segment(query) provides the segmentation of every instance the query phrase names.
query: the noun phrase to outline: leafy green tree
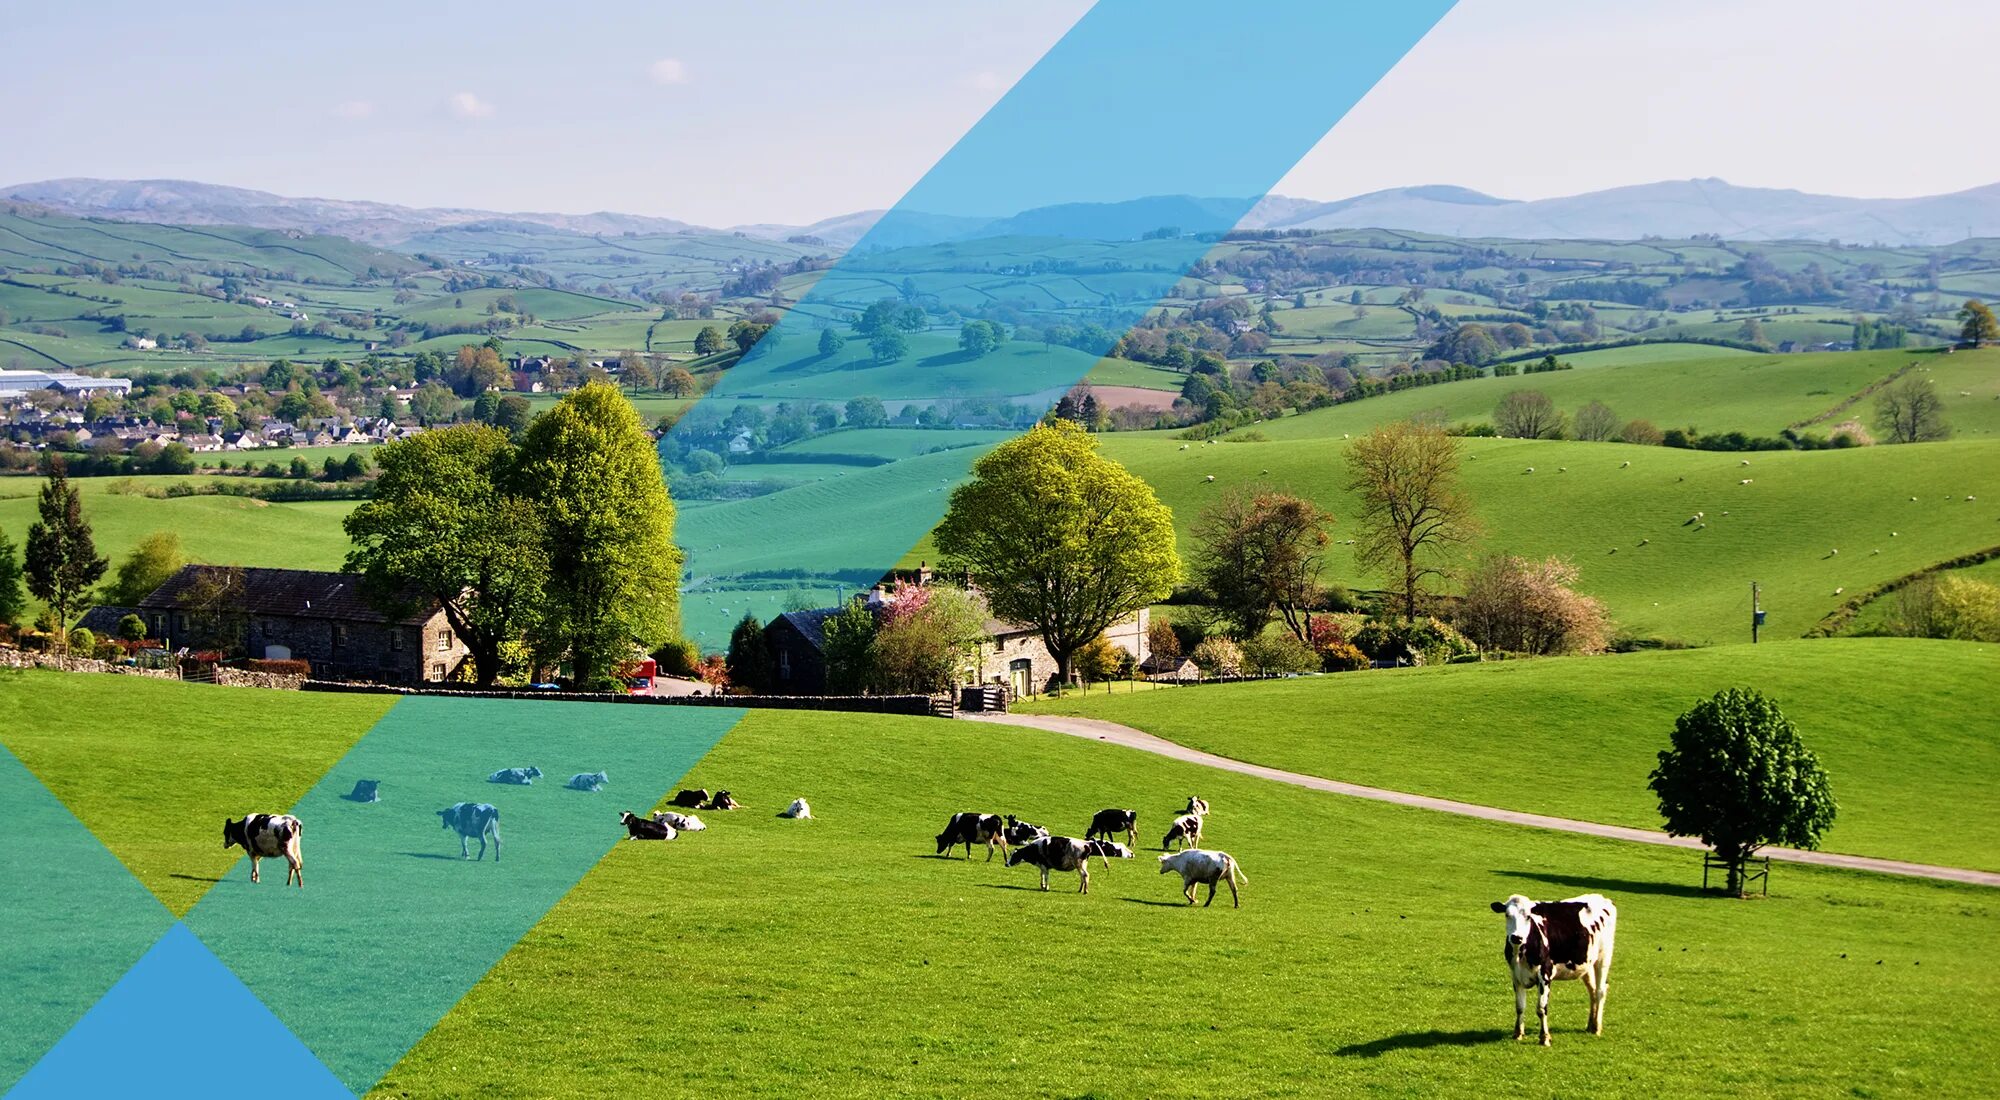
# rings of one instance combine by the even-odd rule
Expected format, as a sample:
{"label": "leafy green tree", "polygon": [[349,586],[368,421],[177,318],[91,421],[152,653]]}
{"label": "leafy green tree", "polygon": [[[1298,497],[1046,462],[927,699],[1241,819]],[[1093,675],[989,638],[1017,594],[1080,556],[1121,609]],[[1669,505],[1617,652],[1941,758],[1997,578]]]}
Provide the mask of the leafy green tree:
{"label": "leafy green tree", "polygon": [[1198,543],[1194,566],[1196,579],[1209,594],[1218,612],[1241,638],[1257,639],[1274,614],[1281,615],[1289,632],[1302,642],[1308,637],[1307,615],[1321,593],[1317,578],[1321,557],[1331,540],[1325,529],[1334,517],[1309,500],[1270,490],[1231,490],[1198,517],[1191,531]]}
{"label": "leafy green tree", "polygon": [[669,369],[661,376],[660,387],[662,391],[673,397],[685,398],[697,395],[700,388],[699,383],[695,376],[683,367],[676,366]]}
{"label": "leafy green tree", "polygon": [[739,320],[731,325],[728,331],[729,338],[741,352],[747,353],[773,329],[773,324]]}
{"label": "leafy green tree", "polygon": [[851,601],[822,623],[823,645],[828,690],[836,694],[857,694],[867,687],[873,668],[873,648],[877,627],[876,616],[860,601]]}
{"label": "leafy green tree", "polygon": [[1437,425],[1402,421],[1380,426],[1353,442],[1347,454],[1349,477],[1347,485],[1357,501],[1355,560],[1365,570],[1393,571],[1404,617],[1414,620],[1425,579],[1445,575],[1451,548],[1470,541],[1476,532],[1471,503],[1461,489],[1459,445]]}
{"label": "leafy green tree", "polygon": [[654,445],[635,409],[614,386],[589,383],[534,420],[522,444],[517,483],[539,509],[549,571],[536,638],[540,654],[569,654],[576,686],[593,687],[611,683],[615,666],[637,645],[648,651],[678,634],[681,554],[673,542],[674,513]]}
{"label": "leafy green tree", "polygon": [[747,612],[733,630],[725,662],[730,684],[756,692],[768,690],[771,678],[771,656],[764,632],[764,626],[754,613]]}
{"label": "leafy green tree", "polygon": [[118,566],[115,579],[105,592],[105,602],[117,606],[135,606],[182,568],[186,563],[178,533],[171,531],[157,531],[141,539]]}
{"label": "leafy green tree", "polygon": [[305,479],[311,477],[311,469],[309,464],[303,457],[295,456],[291,460],[289,466],[289,476],[295,479]]}
{"label": "leafy green tree", "polygon": [[343,525],[353,544],[344,567],[363,576],[366,596],[384,610],[400,614],[432,600],[441,606],[455,633],[467,644],[480,685],[493,685],[503,669],[502,646],[519,640],[535,621],[548,570],[538,507],[509,490],[515,454],[507,434],[489,426],[464,424],[408,437],[380,448],[374,458],[382,471],[371,497],[348,515]]}
{"label": "leafy green tree", "polygon": [[954,490],[947,514],[936,533],[938,547],[956,568],[970,568],[996,617],[1035,625],[1066,683],[1072,678],[1072,656],[1110,626],[1170,594],[1181,573],[1171,515],[1146,483],[1097,451],[1097,441],[1073,422],[1054,420],[998,447],[974,464],[972,480]]}
{"label": "leafy green tree", "polygon": [[956,687],[979,644],[988,637],[985,610],[976,597],[960,589],[944,586],[904,587],[883,612],[873,640],[869,681],[875,690],[885,693],[938,693]]}
{"label": "leafy green tree", "polygon": [[147,637],[147,630],[145,622],[138,614],[127,614],[119,619],[117,626],[118,636],[125,641],[135,643],[142,641]]}
{"label": "leafy green tree", "polygon": [[21,616],[27,610],[27,597],[23,589],[23,572],[17,546],[6,534],[4,530],[0,530],[0,626],[11,627],[17,625]]}
{"label": "leafy green tree", "polygon": [[697,355],[702,356],[712,355],[722,350],[727,345],[722,331],[713,325],[702,327],[695,337],[693,347]]}
{"label": "leafy green tree", "polygon": [[1961,323],[1961,340],[1975,348],[1987,343],[2000,342],[2000,323],[1989,306],[1979,300],[1968,300],[1959,311],[1958,318]]}
{"label": "leafy green tree", "polygon": [[63,461],[52,459],[38,501],[38,521],[29,528],[25,552],[25,575],[30,593],[45,603],[54,620],[57,636],[66,647],[68,624],[109,566],[108,560],[97,555],[90,526],[83,515],[80,491],[69,483]]}
{"label": "leafy green tree", "polygon": [[977,358],[987,355],[999,346],[999,338],[992,323],[984,320],[966,321],[960,328],[959,346],[968,357]]}
{"label": "leafy green tree", "polygon": [[845,338],[837,331],[831,327],[821,330],[818,340],[818,352],[823,357],[829,357],[837,353],[845,347]]}
{"label": "leafy green tree", "polygon": [[869,345],[874,361],[881,365],[888,365],[903,360],[908,355],[908,341],[902,331],[891,328],[879,332],[870,338]]}
{"label": "leafy green tree", "polygon": [[851,397],[846,403],[844,414],[846,424],[851,427],[878,427],[887,423],[888,418],[884,404],[879,398],[870,396]]}
{"label": "leafy green tree", "polygon": [[1838,808],[1827,776],[1776,703],[1753,689],[1731,688],[1693,707],[1678,718],[1669,749],[1661,751],[1648,785],[1656,795],[1670,836],[1698,836],[1727,866],[1726,890],[1734,896],[1742,893],[1745,865],[1758,849],[1771,843],[1816,850],[1821,836],[1833,824]]}

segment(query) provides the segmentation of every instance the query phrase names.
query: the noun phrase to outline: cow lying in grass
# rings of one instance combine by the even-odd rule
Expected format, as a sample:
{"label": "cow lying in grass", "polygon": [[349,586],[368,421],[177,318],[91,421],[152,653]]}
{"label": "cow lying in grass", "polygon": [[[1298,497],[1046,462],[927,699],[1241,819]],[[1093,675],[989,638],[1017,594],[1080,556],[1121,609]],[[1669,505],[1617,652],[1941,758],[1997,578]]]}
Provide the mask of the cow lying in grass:
{"label": "cow lying in grass", "polygon": [[1049,888],[1049,876],[1052,871],[1075,871],[1080,877],[1080,893],[1087,894],[1089,890],[1088,860],[1093,853],[1092,843],[1072,837],[1051,836],[1038,839],[1013,850],[1006,859],[1006,866],[1011,867],[1024,863],[1037,867],[1040,872],[1041,889],[1046,892]]}
{"label": "cow lying in grass", "polygon": [[685,815],[668,811],[656,811],[652,816],[654,821],[668,826],[679,832],[696,832],[705,830],[707,826],[697,816]]}
{"label": "cow lying in grass", "polygon": [[441,819],[442,827],[456,832],[461,842],[461,858],[471,859],[467,842],[474,837],[480,839],[481,847],[478,859],[483,859],[490,836],[497,864],[501,854],[501,840],[497,825],[499,810],[491,804],[462,802],[436,812]]}
{"label": "cow lying in grass", "polygon": [[678,808],[691,809],[698,809],[710,799],[710,792],[705,789],[683,789],[675,795],[669,804]]}
{"label": "cow lying in grass", "polygon": [[619,821],[628,829],[628,840],[673,840],[678,832],[670,825],[648,818],[642,818],[628,811],[623,811],[620,815]]}
{"label": "cow lying in grass", "polygon": [[594,793],[600,792],[608,782],[608,774],[603,771],[591,773],[579,773],[574,775],[567,781],[566,785],[569,789]]}
{"label": "cow lying in grass", "polygon": [[1490,909],[1506,917],[1506,939],[1502,948],[1514,985],[1516,1004],[1515,1039],[1524,1038],[1523,1022],[1528,988],[1536,988],[1541,1045],[1550,1046],[1548,1015],[1550,985],[1553,981],[1581,979],[1589,997],[1588,1032],[1602,1035],[1604,1005],[1608,992],[1608,980],[1615,946],[1616,908],[1606,897],[1592,893],[1561,901],[1537,903],[1520,894],[1490,904]]}
{"label": "cow lying in grass", "polygon": [[1134,858],[1134,852],[1126,845],[1107,840],[1087,840],[1085,843],[1090,855],[1098,856],[1108,870],[1108,858],[1128,859]]}
{"label": "cow lying in grass", "polygon": [[251,882],[261,882],[258,863],[261,858],[283,856],[288,866],[286,883],[303,886],[301,847],[302,823],[294,816],[283,814],[249,814],[239,821],[226,818],[223,830],[223,847],[241,846],[249,856],[251,865]]}
{"label": "cow lying in grass", "polygon": [[943,831],[936,836],[937,855],[942,856],[951,848],[960,844],[965,845],[965,856],[969,861],[971,846],[975,843],[983,843],[987,850],[987,862],[991,860],[994,846],[998,844],[1004,856],[1008,851],[1008,844],[1004,834],[1004,824],[1001,816],[974,812],[962,812],[951,815]]}
{"label": "cow lying in grass", "polygon": [[803,798],[796,798],[783,810],[777,815],[781,818],[800,820],[810,820],[812,815],[809,803]]}
{"label": "cow lying in grass", "polygon": [[1194,905],[1197,885],[1206,883],[1209,889],[1204,908],[1213,903],[1218,882],[1227,883],[1231,890],[1233,907],[1240,907],[1239,883],[1247,884],[1247,877],[1242,874],[1234,858],[1225,852],[1190,848],[1159,857],[1161,875],[1174,872],[1183,876],[1184,894],[1189,905]]}
{"label": "cow lying in grass", "polygon": [[708,802],[699,808],[712,811],[730,811],[742,808],[742,804],[735,800],[729,790],[719,790]]}
{"label": "cow lying in grass", "polygon": [[1010,814],[1005,817],[1004,836],[1010,845],[1021,845],[1051,834],[1046,828],[1021,820]]}
{"label": "cow lying in grass", "polygon": [[1108,808],[1095,813],[1086,834],[1086,839],[1102,837],[1108,840],[1117,834],[1124,833],[1127,837],[1126,844],[1136,847],[1136,810]]}
{"label": "cow lying in grass", "polygon": [[541,777],[543,773],[536,766],[499,769],[490,775],[488,781],[492,783],[518,785],[532,785],[533,780]]}

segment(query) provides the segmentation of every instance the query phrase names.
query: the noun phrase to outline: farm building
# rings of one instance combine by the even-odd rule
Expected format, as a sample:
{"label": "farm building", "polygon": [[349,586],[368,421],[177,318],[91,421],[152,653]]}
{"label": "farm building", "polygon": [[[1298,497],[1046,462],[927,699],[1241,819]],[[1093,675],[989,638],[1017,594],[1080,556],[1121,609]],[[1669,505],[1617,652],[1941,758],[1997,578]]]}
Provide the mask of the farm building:
{"label": "farm building", "polygon": [[39,390],[54,390],[71,394],[104,392],[122,394],[131,391],[130,379],[87,376],[68,371],[17,370],[0,370],[0,399],[22,397],[31,392]]}
{"label": "farm building", "polygon": [[[1045,690],[1056,678],[1059,669],[1035,627],[990,617],[985,625],[988,636],[962,671],[962,683],[1003,685],[1012,697],[1023,697]],[[842,609],[834,607],[782,613],[768,624],[764,633],[773,664],[773,691],[785,694],[824,694],[827,689],[824,624]],[[1150,611],[1144,609],[1106,631],[1105,638],[1142,664],[1148,657],[1147,638]],[[878,585],[868,594],[855,597],[876,610],[893,603],[904,584]],[[931,573],[925,568],[916,583],[929,583]]]}
{"label": "farm building", "polygon": [[389,616],[362,595],[360,575],[300,570],[189,565],[180,570],[138,604],[150,636],[181,646],[217,649],[254,658],[308,660],[316,677],[404,684],[446,680],[469,655],[435,602],[415,602],[409,612]]}

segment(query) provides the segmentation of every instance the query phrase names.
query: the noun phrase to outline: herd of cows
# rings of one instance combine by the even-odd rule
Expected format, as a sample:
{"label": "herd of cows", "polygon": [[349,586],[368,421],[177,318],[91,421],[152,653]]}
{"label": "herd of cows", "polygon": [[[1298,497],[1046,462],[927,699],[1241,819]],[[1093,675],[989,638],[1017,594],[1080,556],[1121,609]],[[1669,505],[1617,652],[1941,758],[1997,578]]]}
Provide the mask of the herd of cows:
{"label": "herd of cows", "polygon": [[[1518,894],[1490,905],[1505,921],[1503,953],[1516,995],[1515,1039],[1523,1039],[1527,992],[1536,991],[1541,1045],[1550,1045],[1548,1014],[1550,986],[1554,981],[1581,980],[1589,999],[1588,1032],[1601,1035],[1615,942],[1617,909],[1609,899],[1594,893],[1560,901],[1537,902]],[[1094,813],[1084,838],[1054,835],[1047,829],[1010,815],[962,812],[952,814],[935,840],[939,858],[962,846],[969,861],[974,844],[985,846],[989,863],[997,846],[1008,868],[1025,864],[1039,869],[1042,891],[1048,891],[1051,872],[1077,872],[1080,893],[1089,894],[1089,860],[1095,856],[1108,869],[1110,858],[1132,859],[1137,842],[1137,810],[1112,808]],[[1194,906],[1199,885],[1209,886],[1204,907],[1212,904],[1219,885],[1229,886],[1233,907],[1241,907],[1239,886],[1248,884],[1235,858],[1225,851],[1199,848],[1209,803],[1191,795],[1184,810],[1175,815],[1161,842],[1160,874],[1179,873],[1187,903]],[[259,814],[224,820],[223,848],[240,847],[250,856],[252,883],[260,882],[259,859],[282,857],[288,865],[287,884],[303,887],[300,819],[290,814]],[[665,809],[645,818],[625,810],[618,817],[632,841],[661,841],[708,828],[698,817],[680,810],[732,811],[743,807],[727,790],[686,789],[678,792]],[[462,802],[437,812],[445,829],[459,835],[462,857],[470,859],[469,840],[478,839],[482,861],[489,838],[499,861],[498,809],[490,804]],[[536,768],[495,771],[489,782],[528,785],[542,774]],[[608,778],[600,772],[575,775],[567,785],[585,791],[600,791]],[[805,799],[798,798],[776,816],[808,821],[813,815]],[[351,800],[376,801],[376,780],[359,784]]]}

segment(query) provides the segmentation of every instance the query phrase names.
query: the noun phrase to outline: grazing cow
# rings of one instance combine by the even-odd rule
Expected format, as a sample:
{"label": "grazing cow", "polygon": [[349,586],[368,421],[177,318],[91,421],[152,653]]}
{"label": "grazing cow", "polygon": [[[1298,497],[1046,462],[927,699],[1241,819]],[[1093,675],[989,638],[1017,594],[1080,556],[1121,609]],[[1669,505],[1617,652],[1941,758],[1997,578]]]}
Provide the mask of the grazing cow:
{"label": "grazing cow", "polygon": [[565,786],[569,789],[594,793],[600,792],[608,782],[608,773],[603,771],[592,773],[580,773],[573,775],[567,782]]}
{"label": "grazing cow", "polygon": [[301,848],[302,825],[298,818],[284,814],[248,814],[240,821],[226,818],[222,836],[225,850],[233,846],[241,846],[249,856],[251,864],[251,882],[260,882],[259,863],[260,858],[283,856],[288,866],[286,884],[303,885]]}
{"label": "grazing cow", "polygon": [[729,790],[719,790],[701,809],[713,811],[730,811],[742,808],[742,804],[735,800]]}
{"label": "grazing cow", "polygon": [[1049,835],[1049,831],[1045,828],[1019,819],[1010,814],[1005,817],[1004,835],[1009,844],[1018,846]]}
{"label": "grazing cow", "polygon": [[1109,858],[1134,859],[1134,852],[1126,845],[1107,840],[1093,840],[1085,841],[1089,854],[1098,856],[1107,868]]}
{"label": "grazing cow", "polygon": [[1111,808],[1101,810],[1094,814],[1086,835],[1086,839],[1101,836],[1108,840],[1120,832],[1127,836],[1127,844],[1136,847],[1136,810]]}
{"label": "grazing cow", "polygon": [[1174,843],[1179,842],[1184,849],[1196,847],[1201,839],[1203,821],[1201,815],[1190,813],[1175,818],[1162,840],[1161,849],[1170,852]]}
{"label": "grazing cow", "polygon": [[1218,883],[1227,883],[1231,890],[1233,907],[1240,907],[1239,884],[1247,884],[1247,876],[1243,875],[1235,859],[1226,852],[1188,848],[1176,853],[1159,856],[1160,874],[1176,872],[1183,877],[1184,895],[1189,905],[1194,905],[1197,885],[1208,884],[1208,895],[1202,906],[1212,905]]}
{"label": "grazing cow", "polygon": [[437,812],[443,828],[456,832],[461,842],[461,858],[472,859],[468,849],[468,839],[478,838],[482,846],[478,859],[483,860],[487,845],[487,839],[491,837],[496,863],[501,857],[501,840],[498,828],[499,810],[491,804],[462,802]]}
{"label": "grazing cow", "polygon": [[628,829],[628,840],[673,840],[677,834],[677,830],[670,825],[648,818],[641,818],[627,810],[620,814],[619,820]]}
{"label": "grazing cow", "polygon": [[1004,856],[1008,851],[1008,843],[1004,834],[1004,824],[1001,816],[974,812],[961,812],[952,815],[941,833],[936,836],[937,855],[942,856],[952,847],[961,844],[965,846],[966,857],[969,861],[971,846],[975,843],[983,843],[987,850],[987,862],[991,860],[994,846],[998,844]]}
{"label": "grazing cow", "polygon": [[1088,863],[1092,850],[1089,842],[1071,837],[1050,836],[1037,839],[1013,850],[1007,857],[1005,866],[1012,867],[1025,862],[1040,870],[1041,889],[1046,892],[1049,888],[1049,876],[1052,871],[1076,871],[1080,878],[1080,893],[1088,894]]}
{"label": "grazing cow", "polygon": [[1490,904],[1493,911],[1506,917],[1506,938],[1502,951],[1512,977],[1516,1002],[1515,1039],[1524,1038],[1523,1020],[1528,988],[1536,989],[1541,1045],[1550,1046],[1548,1015],[1550,983],[1558,980],[1581,979],[1589,997],[1588,1032],[1602,1035],[1604,1006],[1615,945],[1616,908],[1606,897],[1592,893],[1561,901],[1537,902],[1519,894]]}
{"label": "grazing cow", "polygon": [[501,769],[491,774],[488,781],[492,783],[519,785],[531,785],[533,780],[542,776],[541,769],[530,766]]}
{"label": "grazing cow", "polygon": [[803,798],[796,798],[783,810],[777,815],[782,818],[801,820],[812,819],[812,814],[808,802]]}
{"label": "grazing cow", "polygon": [[1190,814],[1204,817],[1210,814],[1209,804],[1204,800],[1194,795],[1190,795],[1186,806],[1182,813],[1184,815]]}
{"label": "grazing cow", "polygon": [[694,832],[706,830],[707,826],[698,817],[665,811],[657,811],[652,815],[654,821],[670,826],[678,832]]}
{"label": "grazing cow", "polygon": [[699,809],[710,799],[710,793],[705,789],[684,789],[677,793],[669,804],[676,807],[688,809]]}

